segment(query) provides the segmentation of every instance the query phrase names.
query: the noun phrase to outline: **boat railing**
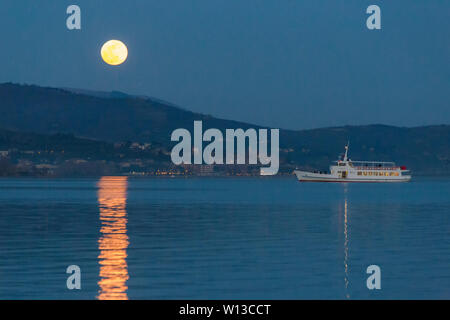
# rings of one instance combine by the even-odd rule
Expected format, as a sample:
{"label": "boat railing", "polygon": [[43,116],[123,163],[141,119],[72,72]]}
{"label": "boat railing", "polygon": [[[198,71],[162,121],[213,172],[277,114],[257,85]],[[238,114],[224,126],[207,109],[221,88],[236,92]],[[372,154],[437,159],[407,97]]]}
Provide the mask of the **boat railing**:
{"label": "boat railing", "polygon": [[348,160],[347,162],[341,161],[334,161],[339,165],[345,165],[345,163],[356,169],[363,170],[398,170],[401,168],[394,163],[395,162],[372,161],[356,161]]}
{"label": "boat railing", "polygon": [[[353,163],[370,164],[376,164],[391,165],[395,166],[395,162],[376,161],[359,161],[349,160],[346,162]],[[343,162],[342,160],[333,161],[336,163],[339,162]]]}
{"label": "boat railing", "polygon": [[360,170],[398,170],[401,168],[397,166],[393,167],[377,167],[359,166],[354,166],[355,169]]}

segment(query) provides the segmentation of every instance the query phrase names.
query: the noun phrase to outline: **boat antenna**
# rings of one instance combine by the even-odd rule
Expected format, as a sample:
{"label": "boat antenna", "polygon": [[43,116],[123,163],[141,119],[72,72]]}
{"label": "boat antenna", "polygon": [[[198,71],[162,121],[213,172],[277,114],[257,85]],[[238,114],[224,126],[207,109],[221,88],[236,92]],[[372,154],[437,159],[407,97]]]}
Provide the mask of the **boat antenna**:
{"label": "boat antenna", "polygon": [[345,153],[343,161],[347,161],[348,159],[348,153],[349,145],[349,141],[348,141],[346,146],[345,147]]}

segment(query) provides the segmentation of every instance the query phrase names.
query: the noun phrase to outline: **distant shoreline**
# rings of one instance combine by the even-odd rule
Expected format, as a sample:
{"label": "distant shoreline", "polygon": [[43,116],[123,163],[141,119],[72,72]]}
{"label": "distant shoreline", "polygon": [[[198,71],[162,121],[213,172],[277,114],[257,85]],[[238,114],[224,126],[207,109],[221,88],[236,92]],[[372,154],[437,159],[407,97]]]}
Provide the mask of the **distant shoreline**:
{"label": "distant shoreline", "polygon": [[[128,177],[132,179],[181,179],[256,179],[295,179],[295,173],[290,174],[278,174],[273,176],[255,175],[203,175],[172,175],[168,176],[146,175],[136,175],[116,174],[94,175],[70,175],[64,176],[26,175],[22,175],[0,176],[0,180],[13,179],[25,179],[29,178],[36,179],[46,179],[50,180],[53,179],[57,180],[64,179],[97,179],[106,176]],[[416,178],[437,178],[450,179],[450,173],[434,174],[420,173],[418,174],[413,174],[412,182]]]}

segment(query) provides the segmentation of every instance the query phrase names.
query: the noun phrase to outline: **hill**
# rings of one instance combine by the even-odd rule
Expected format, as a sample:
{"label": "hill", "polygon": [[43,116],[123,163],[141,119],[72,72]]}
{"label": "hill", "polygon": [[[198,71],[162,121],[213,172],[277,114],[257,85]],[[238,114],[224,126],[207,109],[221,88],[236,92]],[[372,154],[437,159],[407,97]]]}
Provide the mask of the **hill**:
{"label": "hill", "polygon": [[[154,98],[128,95],[123,93],[99,93],[83,90],[48,88],[7,83],[0,85],[0,128],[22,132],[31,132],[48,135],[61,134],[69,134],[75,137],[112,143],[122,141],[128,141],[160,145],[169,150],[171,146],[170,135],[175,128],[192,128],[194,120],[202,120],[205,128],[213,127],[222,130],[229,128],[259,128],[259,126],[230,120],[219,119],[211,116],[191,112]],[[346,142],[350,140],[350,157],[354,160],[392,160],[412,168],[415,173],[432,174],[450,173],[450,125],[443,125],[409,128],[379,125],[349,126],[308,130],[280,130],[280,155],[281,165],[288,169],[295,167],[325,169],[341,153]]]}
{"label": "hill", "polygon": [[157,141],[166,143],[174,129],[182,127],[192,127],[194,120],[202,120],[206,122],[212,127],[220,128],[235,127],[249,127],[249,125],[218,119],[205,115],[197,114],[150,98],[130,96],[123,94],[112,94],[108,97],[78,93],[64,89],[44,88],[35,86],[8,84],[0,84],[0,111],[3,115],[0,120],[0,127],[11,130],[41,133],[69,133],[82,137],[86,137],[113,142],[126,140],[142,142]]}

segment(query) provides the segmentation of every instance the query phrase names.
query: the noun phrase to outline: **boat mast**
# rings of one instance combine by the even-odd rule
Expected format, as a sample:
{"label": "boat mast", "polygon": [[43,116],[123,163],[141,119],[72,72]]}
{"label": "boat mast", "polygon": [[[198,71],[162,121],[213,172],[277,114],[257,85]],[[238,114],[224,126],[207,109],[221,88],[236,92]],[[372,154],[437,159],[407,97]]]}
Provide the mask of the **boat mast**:
{"label": "boat mast", "polygon": [[343,161],[344,162],[348,161],[348,154],[349,144],[349,140],[347,144],[345,147],[345,153]]}

